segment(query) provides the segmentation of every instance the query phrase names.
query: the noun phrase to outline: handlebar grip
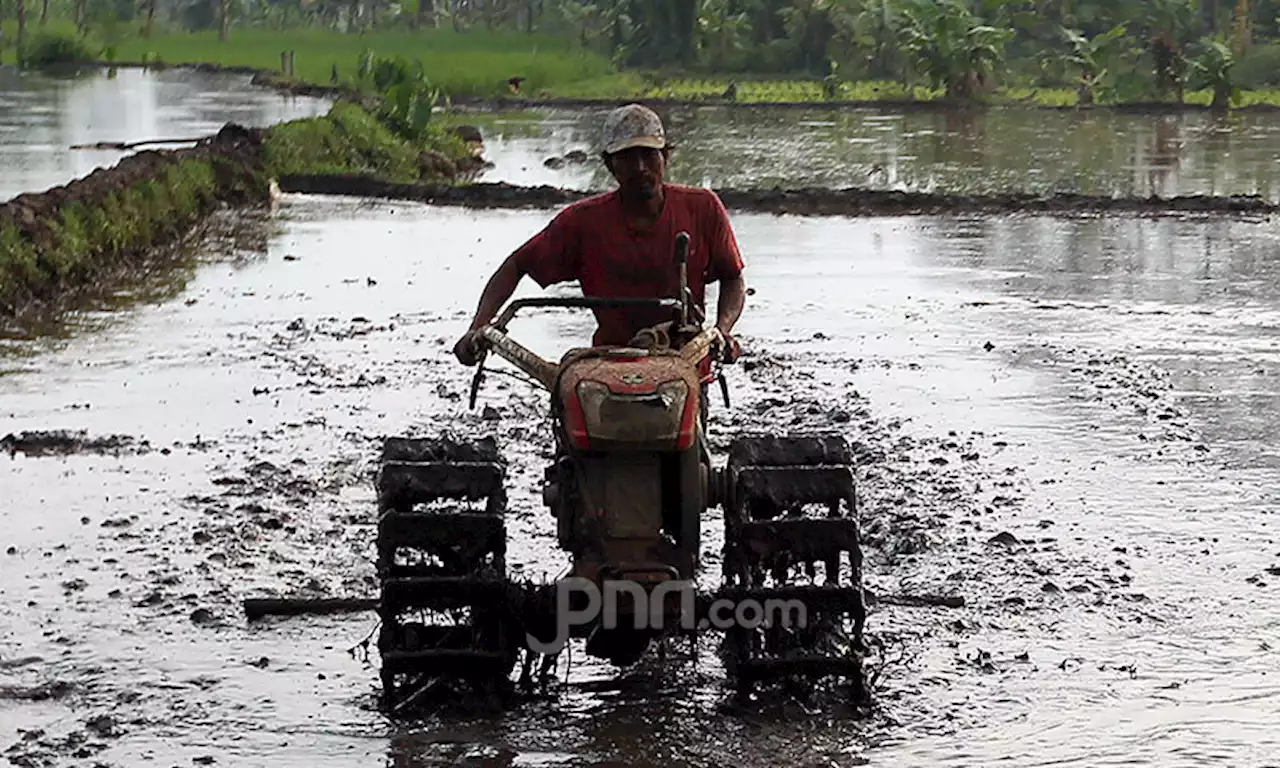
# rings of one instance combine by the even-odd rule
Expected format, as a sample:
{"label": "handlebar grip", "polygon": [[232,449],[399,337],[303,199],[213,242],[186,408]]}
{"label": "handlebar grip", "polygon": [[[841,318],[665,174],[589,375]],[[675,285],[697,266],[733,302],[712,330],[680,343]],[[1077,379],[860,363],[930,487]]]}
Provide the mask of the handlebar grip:
{"label": "handlebar grip", "polygon": [[688,259],[688,253],[690,238],[689,233],[682,231],[676,235],[676,264],[681,265],[686,264]]}

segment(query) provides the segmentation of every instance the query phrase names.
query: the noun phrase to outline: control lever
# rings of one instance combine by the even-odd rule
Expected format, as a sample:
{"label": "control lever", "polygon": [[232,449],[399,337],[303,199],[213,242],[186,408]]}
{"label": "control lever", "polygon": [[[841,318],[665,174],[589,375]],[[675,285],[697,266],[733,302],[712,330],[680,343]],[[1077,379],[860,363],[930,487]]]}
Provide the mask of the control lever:
{"label": "control lever", "polygon": [[688,256],[690,237],[689,232],[682,231],[676,234],[676,250],[675,259],[678,270],[680,310],[680,325],[683,329],[689,325],[690,313],[690,299],[688,287]]}
{"label": "control lever", "polygon": [[469,408],[474,411],[478,393],[480,387],[483,375],[485,358],[488,352],[487,347],[478,354],[477,358],[476,371],[473,377],[470,390]]}

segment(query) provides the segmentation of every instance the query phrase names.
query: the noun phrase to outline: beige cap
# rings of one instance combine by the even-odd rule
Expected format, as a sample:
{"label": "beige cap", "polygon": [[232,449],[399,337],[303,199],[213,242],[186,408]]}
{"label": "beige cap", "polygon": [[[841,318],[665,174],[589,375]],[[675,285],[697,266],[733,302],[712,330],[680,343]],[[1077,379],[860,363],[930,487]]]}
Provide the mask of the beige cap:
{"label": "beige cap", "polygon": [[660,118],[655,112],[639,104],[630,104],[611,111],[604,121],[602,146],[604,152],[609,154],[633,147],[643,147],[661,149],[666,147],[665,132]]}

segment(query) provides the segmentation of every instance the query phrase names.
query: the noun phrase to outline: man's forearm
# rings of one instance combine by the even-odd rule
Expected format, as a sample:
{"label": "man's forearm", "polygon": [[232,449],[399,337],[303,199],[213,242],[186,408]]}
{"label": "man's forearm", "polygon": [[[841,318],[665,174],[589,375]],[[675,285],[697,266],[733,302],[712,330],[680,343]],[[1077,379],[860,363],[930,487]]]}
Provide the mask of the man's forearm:
{"label": "man's forearm", "polygon": [[506,260],[492,276],[484,288],[470,330],[475,330],[490,322],[515,291],[523,275],[513,257]]}
{"label": "man's forearm", "polygon": [[729,333],[737,322],[744,308],[746,291],[744,278],[740,275],[736,277],[721,281],[717,309],[716,327],[723,333]]}

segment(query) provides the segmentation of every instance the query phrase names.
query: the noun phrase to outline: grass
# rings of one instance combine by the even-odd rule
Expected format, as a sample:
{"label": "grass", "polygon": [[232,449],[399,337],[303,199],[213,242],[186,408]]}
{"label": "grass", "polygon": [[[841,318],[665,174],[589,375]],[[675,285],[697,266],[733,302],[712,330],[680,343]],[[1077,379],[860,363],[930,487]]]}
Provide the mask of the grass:
{"label": "grass", "polygon": [[[0,308],[13,309],[27,300],[55,297],[67,287],[91,283],[98,272],[173,236],[195,223],[221,195],[247,192],[221,187],[216,160],[188,158],[164,167],[156,177],[117,189],[93,204],[71,199],[46,221],[47,230],[34,238],[10,222],[0,222]],[[241,173],[230,183],[233,187],[246,181]],[[233,174],[223,174],[229,181]]]}
{"label": "grass", "polygon": [[456,33],[450,30],[410,31],[377,31],[359,35],[305,28],[283,32],[261,29],[235,29],[226,42],[219,42],[216,31],[155,36],[149,40],[134,37],[122,41],[115,47],[116,60],[159,60],[169,64],[190,63],[215,63],[279,71],[281,51],[294,50],[296,79],[328,85],[336,68],[340,80],[353,79],[362,53],[370,49],[378,56],[420,60],[430,80],[451,95],[494,95],[508,92],[507,79],[518,76],[525,78],[521,89],[534,94],[560,85],[607,76],[615,70],[607,59],[558,38],[513,33],[479,32]]}
{"label": "grass", "polygon": [[[536,98],[549,97],[591,99],[659,98],[694,101],[719,99],[731,81],[736,82],[738,103],[784,102],[818,103],[828,100],[818,79],[712,75],[693,77],[617,70],[604,56],[584,50],[573,41],[554,37],[507,32],[432,30],[377,30],[355,35],[316,28],[297,28],[284,31],[250,28],[233,29],[227,42],[218,42],[216,30],[196,33],[157,33],[152,39],[115,35],[109,52],[116,60],[158,60],[169,64],[210,63],[280,70],[280,51],[294,50],[297,80],[327,85],[336,69],[340,82],[351,81],[363,52],[371,50],[378,56],[421,60],[430,80],[451,96],[508,96],[507,78],[522,76],[521,95]],[[887,81],[842,82],[835,98],[842,101],[929,101],[942,97],[936,89]],[[1073,88],[1005,87],[988,97],[990,103],[1017,103],[1056,107],[1074,106],[1078,102]],[[1243,91],[1238,107],[1257,104],[1280,105],[1280,89]],[[29,29],[33,37],[44,31],[74,35],[74,27],[68,20],[51,18],[46,28],[32,23]],[[1209,105],[1213,95],[1208,90],[1187,92],[1186,104]],[[16,36],[16,21],[0,24],[10,45]],[[0,52],[0,62],[14,63],[15,51],[10,47]],[[90,37],[91,46],[107,51],[100,38]]]}
{"label": "grass", "polygon": [[441,181],[439,164],[423,163],[424,152],[435,152],[455,161],[467,155],[465,144],[450,131],[448,122],[431,122],[423,142],[407,142],[356,103],[339,102],[325,116],[281,123],[265,130],[261,167],[245,158],[185,157],[158,166],[152,177],[113,190],[101,198],[72,198],[43,220],[38,232],[23,231],[11,219],[0,219],[0,314],[10,314],[32,300],[51,299],[93,282],[103,270],[125,265],[151,247],[177,238],[209,211],[216,200],[243,201],[265,197],[268,177],[296,173],[370,174],[392,182]]}
{"label": "grass", "polygon": [[415,146],[395,135],[373,116],[355,104],[339,102],[325,116],[282,123],[268,129],[264,138],[264,160],[267,172],[274,176],[290,174],[372,174],[387,181],[405,183],[423,181],[429,175],[421,169],[419,158],[423,149],[440,152],[453,161],[466,153],[464,145],[441,124],[433,125],[431,140],[421,147]]}
{"label": "grass", "polygon": [[[721,76],[660,78],[634,73],[620,74],[567,85],[552,91],[554,98],[603,99],[645,98],[693,101],[721,100],[730,82],[736,82],[736,103],[820,103],[829,101],[819,80],[748,78]],[[919,85],[909,87],[894,81],[858,81],[841,83],[835,99],[841,101],[934,101],[944,96],[943,91]],[[990,104],[1022,104],[1049,107],[1070,107],[1079,104],[1075,88],[1011,87],[999,88],[985,100]],[[1237,107],[1259,104],[1280,106],[1280,89],[1242,91]],[[1212,90],[1186,91],[1184,100],[1186,104],[1208,106],[1212,100]]]}

